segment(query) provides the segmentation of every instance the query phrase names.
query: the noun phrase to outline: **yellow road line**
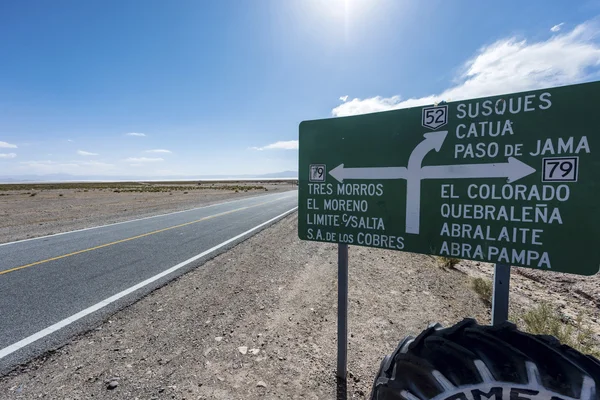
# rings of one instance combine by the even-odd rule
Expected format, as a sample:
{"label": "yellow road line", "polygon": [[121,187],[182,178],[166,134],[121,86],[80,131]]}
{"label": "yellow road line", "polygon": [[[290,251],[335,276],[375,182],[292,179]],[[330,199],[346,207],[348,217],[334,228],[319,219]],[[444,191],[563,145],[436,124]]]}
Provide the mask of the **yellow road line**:
{"label": "yellow road line", "polygon": [[277,199],[250,206],[243,207],[236,209],[209,216],[193,221],[170,227],[161,229],[124,239],[85,249],[35,262],[6,270],[0,271],[0,275],[6,274],[30,267],[72,256],[99,249],[137,239],[159,233],[201,222],[206,220],[225,215],[251,208],[274,202],[281,199]]}

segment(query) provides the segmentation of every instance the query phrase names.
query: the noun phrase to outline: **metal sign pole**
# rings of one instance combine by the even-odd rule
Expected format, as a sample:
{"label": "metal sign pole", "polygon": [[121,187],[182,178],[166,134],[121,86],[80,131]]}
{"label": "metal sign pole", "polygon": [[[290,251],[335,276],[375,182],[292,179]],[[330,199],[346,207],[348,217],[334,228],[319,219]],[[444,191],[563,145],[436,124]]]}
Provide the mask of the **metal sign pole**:
{"label": "metal sign pole", "polygon": [[492,325],[497,325],[508,320],[509,295],[510,273],[510,265],[502,264],[496,264],[494,272],[493,298],[492,301]]}
{"label": "metal sign pole", "polygon": [[337,366],[338,394],[338,399],[346,399],[347,354],[347,325],[348,303],[348,244],[338,244],[338,345]]}

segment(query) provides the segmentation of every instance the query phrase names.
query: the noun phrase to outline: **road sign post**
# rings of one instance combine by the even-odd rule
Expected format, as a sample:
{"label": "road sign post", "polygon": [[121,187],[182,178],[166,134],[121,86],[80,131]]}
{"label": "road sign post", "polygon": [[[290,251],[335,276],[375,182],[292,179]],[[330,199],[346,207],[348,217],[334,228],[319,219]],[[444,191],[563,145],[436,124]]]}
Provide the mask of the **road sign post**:
{"label": "road sign post", "polygon": [[509,298],[510,276],[510,265],[496,264],[494,270],[493,294],[492,303],[492,325],[498,325],[505,321],[508,321],[509,311]]}
{"label": "road sign post", "polygon": [[347,322],[348,310],[348,244],[338,244],[338,343],[337,366],[338,392],[343,392],[338,394],[338,398],[345,399],[347,371],[347,332],[348,326]]}

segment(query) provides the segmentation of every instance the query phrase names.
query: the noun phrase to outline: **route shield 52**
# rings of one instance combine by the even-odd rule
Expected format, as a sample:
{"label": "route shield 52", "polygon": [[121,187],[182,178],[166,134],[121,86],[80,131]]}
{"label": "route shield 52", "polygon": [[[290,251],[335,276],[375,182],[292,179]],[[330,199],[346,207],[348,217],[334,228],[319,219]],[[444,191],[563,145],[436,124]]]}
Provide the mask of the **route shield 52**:
{"label": "route shield 52", "polygon": [[342,243],[528,267],[541,270],[590,275],[597,273],[600,265],[600,155],[600,125],[594,120],[600,100],[600,82],[589,83],[356,116],[301,122],[299,136],[299,238],[306,240]]}

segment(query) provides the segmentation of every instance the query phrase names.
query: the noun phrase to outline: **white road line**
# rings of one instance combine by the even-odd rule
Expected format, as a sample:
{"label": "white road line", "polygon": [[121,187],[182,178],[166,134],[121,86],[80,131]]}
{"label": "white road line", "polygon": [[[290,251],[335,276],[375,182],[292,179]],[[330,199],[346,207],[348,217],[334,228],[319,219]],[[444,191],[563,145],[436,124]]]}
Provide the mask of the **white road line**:
{"label": "white road line", "polygon": [[[12,244],[43,239],[56,236],[96,229],[117,225],[129,223],[144,220],[166,216],[182,213],[193,211],[206,208],[229,204],[246,200],[257,199],[267,197],[276,196],[280,194],[288,193],[291,191],[284,192],[275,194],[254,196],[245,198],[218,203],[208,205],[185,210],[162,214],[140,218],[108,224],[64,232],[49,235],[26,239],[4,243],[0,243],[0,247]],[[287,197],[286,195],[281,198]]]}
{"label": "white road line", "polygon": [[30,336],[0,350],[0,359],[5,357],[26,346],[59,330],[88,315],[95,312],[120,299],[162,278],[199,259],[206,256],[223,247],[291,213],[297,209],[297,206],[287,211],[240,234],[217,245],[191,258],[168,269],[127,289],[116,294],[98,303],[54,324]]}

